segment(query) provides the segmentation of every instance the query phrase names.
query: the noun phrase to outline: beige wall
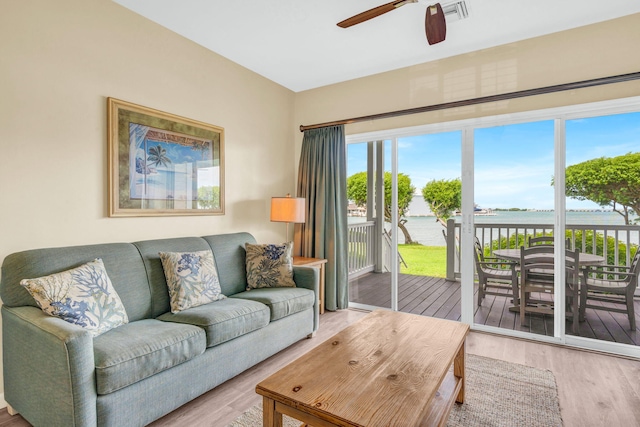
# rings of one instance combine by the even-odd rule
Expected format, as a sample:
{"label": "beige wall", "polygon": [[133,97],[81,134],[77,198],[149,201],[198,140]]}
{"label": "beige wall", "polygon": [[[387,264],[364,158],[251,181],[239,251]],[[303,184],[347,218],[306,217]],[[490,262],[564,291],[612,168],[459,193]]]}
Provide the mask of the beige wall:
{"label": "beige wall", "polygon": [[[295,191],[292,121],[294,93],[235,64],[147,20],[108,0],[27,0],[3,2],[0,18],[0,263],[8,253],[31,248],[247,231],[263,241],[284,240],[285,224],[269,222],[269,198]],[[107,218],[106,97],[112,97],[224,127],[226,134],[226,216],[142,218]]]}
{"label": "beige wall", "polygon": [[[441,60],[435,61],[303,92],[296,93],[295,126],[307,125],[493,95],[640,71],[640,13],[627,17]],[[640,95],[640,80],[629,83],[619,84],[453,109],[389,119],[346,125],[347,134],[458,120],[474,117],[488,116],[632,96]],[[298,130],[296,147],[299,152],[302,135]]]}
{"label": "beige wall", "polygon": [[[0,185],[1,192],[0,261],[10,252],[28,248],[220,233],[241,230],[251,231],[261,239],[284,238],[284,224],[269,223],[269,197],[294,191],[292,117],[294,93],[207,50],[108,0],[90,1],[79,0],[29,1],[5,3],[0,19],[0,94]],[[107,218],[106,100],[108,96],[224,127],[226,136],[226,216],[143,218]]]}

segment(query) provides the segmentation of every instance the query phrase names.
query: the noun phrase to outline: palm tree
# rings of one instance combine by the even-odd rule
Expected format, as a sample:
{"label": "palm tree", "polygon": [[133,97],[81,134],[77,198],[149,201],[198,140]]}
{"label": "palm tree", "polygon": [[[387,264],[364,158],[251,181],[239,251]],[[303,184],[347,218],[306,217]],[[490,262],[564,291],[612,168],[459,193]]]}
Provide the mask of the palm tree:
{"label": "palm tree", "polygon": [[166,166],[171,163],[171,159],[166,155],[166,150],[159,145],[155,147],[151,147],[148,149],[149,155],[147,160],[156,166],[163,165],[161,166]]}

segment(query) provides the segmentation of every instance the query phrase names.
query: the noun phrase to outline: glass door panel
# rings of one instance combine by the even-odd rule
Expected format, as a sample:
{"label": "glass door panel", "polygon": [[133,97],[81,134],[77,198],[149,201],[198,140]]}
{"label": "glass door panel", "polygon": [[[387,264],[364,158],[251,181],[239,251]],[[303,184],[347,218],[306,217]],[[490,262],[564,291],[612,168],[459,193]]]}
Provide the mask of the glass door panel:
{"label": "glass door panel", "polygon": [[476,262],[475,324],[542,335],[554,336],[553,296],[553,265],[539,277],[540,282],[549,281],[551,285],[527,294],[526,314],[521,318],[519,300],[521,279],[519,270],[520,248],[530,246],[529,238],[554,235],[554,188],[551,183],[554,172],[554,121],[542,121],[474,129],[474,218],[477,249],[474,253]]}
{"label": "glass door panel", "polygon": [[[455,238],[456,228],[447,229],[447,220],[459,221],[461,194],[461,131],[455,131],[398,138],[398,214],[399,218],[398,247],[400,273],[398,280],[398,310],[405,312],[459,321],[461,316],[460,293],[460,283],[454,269],[449,270],[451,277],[447,277],[448,248],[450,251],[450,261],[457,262],[455,254],[459,252],[459,240]],[[453,234],[447,247],[447,232]]]}
{"label": "glass door panel", "polygon": [[349,296],[350,306],[371,309],[378,307],[391,308],[391,289],[392,282],[390,262],[390,243],[393,231],[385,218],[386,205],[385,188],[390,189],[390,155],[391,140],[354,143],[347,144],[347,182],[348,210],[349,280]]}
{"label": "glass door panel", "polygon": [[[582,297],[580,310],[584,320],[579,322],[576,332],[567,322],[566,333],[570,335],[637,346],[640,342],[640,337],[632,325],[638,316],[639,303],[631,299],[629,306],[625,302],[636,290],[637,282],[622,274],[616,276],[614,272],[626,272],[638,249],[640,227],[637,222],[638,202],[640,198],[640,112],[566,120],[566,236],[571,247],[580,250],[581,266],[590,265],[586,280],[583,273],[580,291]],[[598,267],[598,263],[621,268]]]}

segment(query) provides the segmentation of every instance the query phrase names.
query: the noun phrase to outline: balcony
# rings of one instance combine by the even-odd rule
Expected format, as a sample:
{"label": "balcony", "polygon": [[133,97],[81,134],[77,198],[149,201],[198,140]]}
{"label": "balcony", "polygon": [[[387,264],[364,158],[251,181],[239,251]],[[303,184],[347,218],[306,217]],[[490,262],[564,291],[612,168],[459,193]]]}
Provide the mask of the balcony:
{"label": "balcony", "polygon": [[[446,234],[447,278],[399,274],[398,309],[405,312],[453,320],[460,320],[460,253],[458,245],[461,226],[450,219]],[[385,236],[377,240],[375,234],[375,220],[363,223],[351,224],[349,228],[349,285],[350,300],[369,305],[383,307],[391,307],[390,276],[391,244]],[[566,229],[572,246],[577,247],[583,253],[596,253],[617,264],[628,264],[640,242],[640,226],[608,225],[587,226],[583,225],[567,225]],[[493,296],[487,295],[481,306],[475,308],[475,322],[479,324],[549,336],[553,336],[553,317],[548,315],[527,315],[531,318],[530,325],[521,326],[519,313],[510,312],[511,296]],[[627,315],[598,310],[586,309],[585,322],[580,323],[578,335],[606,341],[636,345],[640,344],[640,332],[629,330]],[[512,246],[526,245],[524,236],[542,233],[551,234],[554,226],[547,224],[506,224],[476,224],[476,234],[483,245],[492,251]],[[640,301],[635,301],[637,323],[640,324]],[[376,258],[380,262],[376,268]],[[571,330],[568,323],[566,331]]]}

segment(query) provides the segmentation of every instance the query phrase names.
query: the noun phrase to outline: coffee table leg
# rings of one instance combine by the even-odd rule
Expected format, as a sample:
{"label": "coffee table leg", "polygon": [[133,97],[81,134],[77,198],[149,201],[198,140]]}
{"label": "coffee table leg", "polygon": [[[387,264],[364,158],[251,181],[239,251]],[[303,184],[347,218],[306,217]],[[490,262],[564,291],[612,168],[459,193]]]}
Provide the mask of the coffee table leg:
{"label": "coffee table leg", "polygon": [[454,377],[460,378],[461,386],[458,394],[456,398],[457,403],[464,403],[465,377],[465,342],[464,340],[454,360]]}
{"label": "coffee table leg", "polygon": [[263,397],[263,427],[282,427],[283,423],[281,413],[276,412],[275,407],[275,401],[267,397]]}

